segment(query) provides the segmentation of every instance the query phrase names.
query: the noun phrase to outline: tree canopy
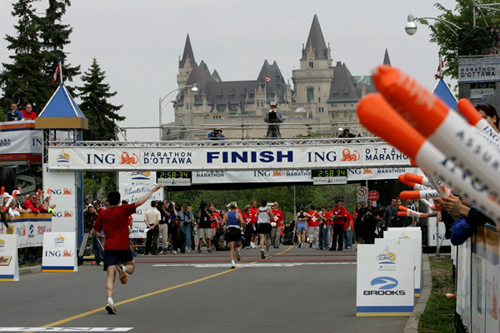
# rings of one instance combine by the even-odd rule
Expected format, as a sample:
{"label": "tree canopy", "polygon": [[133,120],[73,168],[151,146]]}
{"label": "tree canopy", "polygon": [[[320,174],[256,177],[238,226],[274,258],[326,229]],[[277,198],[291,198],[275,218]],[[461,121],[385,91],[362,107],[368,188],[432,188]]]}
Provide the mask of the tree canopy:
{"label": "tree canopy", "polygon": [[[459,44],[460,36],[467,36],[463,33],[473,30],[473,4],[472,0],[457,0],[456,8],[450,9],[446,8],[439,3],[434,4],[442,13],[437,17],[443,20],[450,22],[460,27],[462,31],[456,31],[456,29],[445,22],[437,21],[431,25],[425,20],[421,20],[422,24],[427,24],[431,30],[431,42],[436,43],[440,46],[440,50],[446,62],[444,75],[457,79],[458,77],[458,50]],[[500,13],[495,11],[483,9],[479,12],[476,8],[476,28],[495,27],[500,26]],[[496,0],[475,0],[477,5],[496,3]]]}

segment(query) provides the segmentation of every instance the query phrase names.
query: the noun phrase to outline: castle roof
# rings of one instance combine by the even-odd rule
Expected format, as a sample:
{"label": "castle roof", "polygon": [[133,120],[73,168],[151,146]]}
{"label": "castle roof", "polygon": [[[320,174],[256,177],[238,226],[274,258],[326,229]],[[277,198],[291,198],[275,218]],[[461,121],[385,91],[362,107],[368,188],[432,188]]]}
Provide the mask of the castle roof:
{"label": "castle roof", "polygon": [[315,55],[316,59],[328,59],[327,52],[327,46],[325,42],[321,28],[316,14],[315,13],[313,20],[305,47],[302,51],[302,56],[301,60],[306,60],[307,56],[307,51],[311,46],[315,51]]}
{"label": "castle roof", "polygon": [[190,59],[191,63],[195,63],[195,60],[194,55],[190,41],[189,33],[187,36],[183,54],[181,61],[179,65],[180,68],[184,68],[186,62],[188,58]]}

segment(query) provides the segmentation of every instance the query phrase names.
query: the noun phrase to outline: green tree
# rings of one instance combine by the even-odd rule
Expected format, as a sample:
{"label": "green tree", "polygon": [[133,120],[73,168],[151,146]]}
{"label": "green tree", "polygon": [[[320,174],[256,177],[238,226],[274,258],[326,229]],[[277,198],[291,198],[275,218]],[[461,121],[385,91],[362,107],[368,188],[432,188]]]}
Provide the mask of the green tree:
{"label": "green tree", "polygon": [[39,38],[41,23],[41,19],[36,16],[33,6],[34,0],[19,0],[13,7],[12,15],[19,18],[18,24],[14,26],[17,31],[17,35],[13,36],[7,35],[5,39],[9,42],[8,49],[14,51],[14,55],[8,56],[13,62],[9,64],[3,63],[3,70],[0,74],[0,86],[4,93],[0,102],[3,107],[8,109],[8,104],[15,102],[21,107],[29,102],[38,107],[43,106],[48,100],[53,92],[48,89],[46,82],[47,78],[43,72],[44,63],[41,44]]}
{"label": "green tree", "polygon": [[[445,59],[446,63],[444,75],[457,79],[458,77],[458,47],[459,39],[465,37],[459,37],[450,30],[456,30],[443,22],[437,21],[431,25],[425,20],[421,20],[422,24],[427,24],[431,30],[431,37],[430,41],[439,45],[441,53]],[[454,9],[448,9],[436,2],[435,6],[443,13],[438,16],[439,18],[455,24],[465,31],[470,31],[473,27],[473,4],[472,0],[458,0]],[[487,10],[483,9],[484,20],[480,13],[476,13],[476,27],[483,28],[488,26],[493,27],[500,25],[500,13],[495,11]],[[476,5],[496,3],[496,0],[476,0]],[[462,32],[456,31],[458,35],[463,36]],[[488,24],[485,24],[485,19]]]}
{"label": "green tree", "polygon": [[83,82],[83,86],[76,89],[79,91],[78,96],[82,101],[79,106],[89,123],[89,129],[84,134],[84,141],[107,141],[115,138],[115,130],[117,126],[116,122],[125,120],[125,117],[118,114],[123,105],[116,106],[107,101],[118,93],[112,92],[109,84],[102,83],[105,79],[105,72],[102,71],[95,58],[94,58],[91,66],[88,71],[83,74],[81,78]]}
{"label": "green tree", "polygon": [[[115,129],[117,126],[116,122],[125,120],[125,117],[118,115],[118,111],[122,108],[122,105],[118,106],[109,103],[108,99],[116,95],[116,92],[112,92],[109,84],[102,83],[105,79],[105,72],[101,70],[95,58],[94,58],[90,69],[82,75],[83,86],[78,88],[79,96],[82,102],[79,106],[89,123],[89,129],[83,133],[83,137],[85,141],[108,141],[115,138]],[[116,183],[116,177],[114,172],[85,172],[84,177],[84,191],[86,197],[91,196],[95,199],[100,188],[107,194],[109,190],[117,188]]]}
{"label": "green tree", "polygon": [[[62,61],[62,70],[65,81],[73,81],[73,77],[80,75],[80,66],[73,67],[66,61],[67,57],[64,51],[64,47],[70,43],[69,37],[73,30],[69,25],[62,24],[62,17],[66,12],[66,8],[71,5],[70,0],[49,0],[49,6],[46,10],[45,17],[41,21],[41,32],[40,36],[42,45],[45,64],[43,71],[48,78],[52,77],[56,69],[57,64],[60,58]],[[51,86],[51,80],[47,80],[47,85]],[[66,87],[71,91],[70,87]]]}

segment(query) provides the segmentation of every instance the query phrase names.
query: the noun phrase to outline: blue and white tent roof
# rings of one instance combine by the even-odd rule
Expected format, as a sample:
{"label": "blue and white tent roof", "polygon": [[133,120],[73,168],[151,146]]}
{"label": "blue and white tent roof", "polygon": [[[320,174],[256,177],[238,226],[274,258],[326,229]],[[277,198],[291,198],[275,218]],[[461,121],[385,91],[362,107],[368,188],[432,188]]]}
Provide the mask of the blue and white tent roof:
{"label": "blue and white tent roof", "polygon": [[60,85],[50,99],[44,108],[38,116],[38,118],[86,118],[64,85]]}
{"label": "blue and white tent roof", "polygon": [[446,84],[443,79],[439,79],[439,80],[435,87],[433,91],[433,94],[437,96],[443,101],[451,108],[454,110],[457,110],[457,101],[454,95]]}

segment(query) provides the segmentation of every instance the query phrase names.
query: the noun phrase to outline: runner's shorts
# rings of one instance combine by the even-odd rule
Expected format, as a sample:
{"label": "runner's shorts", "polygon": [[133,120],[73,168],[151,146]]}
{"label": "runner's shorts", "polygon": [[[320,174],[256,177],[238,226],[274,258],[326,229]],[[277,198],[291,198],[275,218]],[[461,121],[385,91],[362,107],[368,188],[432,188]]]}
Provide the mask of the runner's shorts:
{"label": "runner's shorts", "polygon": [[105,272],[107,269],[107,267],[115,265],[119,263],[125,264],[125,263],[134,261],[133,260],[133,254],[131,250],[130,249],[122,250],[105,250],[103,256],[103,260],[104,264],[103,269]]}
{"label": "runner's shorts", "polygon": [[241,230],[238,228],[233,227],[229,227],[226,232],[225,235],[225,240],[228,242],[240,242],[242,239],[241,234]]}
{"label": "runner's shorts", "polygon": [[258,224],[257,230],[259,234],[270,234],[272,229],[272,228],[270,223],[262,223]]}
{"label": "runner's shorts", "polygon": [[306,231],[307,229],[306,222],[298,222],[297,227],[297,231],[299,232]]}

